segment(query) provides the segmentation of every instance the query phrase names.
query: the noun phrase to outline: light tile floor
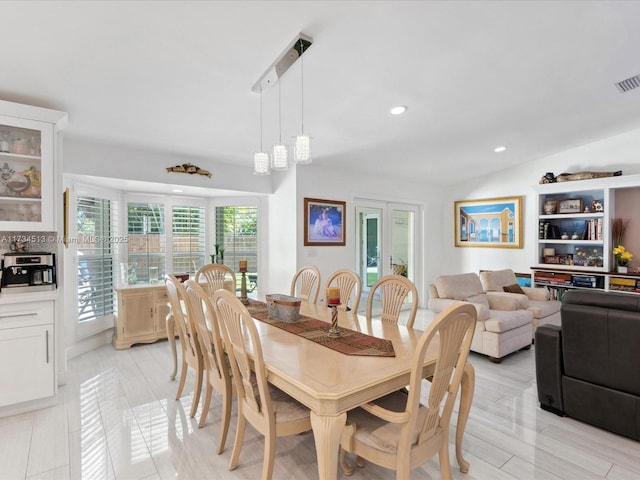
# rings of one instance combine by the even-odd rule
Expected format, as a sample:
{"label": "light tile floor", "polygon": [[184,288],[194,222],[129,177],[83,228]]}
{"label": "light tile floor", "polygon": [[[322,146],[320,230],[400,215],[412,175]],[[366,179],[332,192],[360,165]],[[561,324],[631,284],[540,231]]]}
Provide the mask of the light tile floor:
{"label": "light tile floor", "polygon": [[[227,469],[236,428],[233,420],[226,449],[220,456],[215,453],[219,425],[220,397],[214,397],[205,428],[197,429],[197,419],[188,418],[193,377],[189,378],[184,397],[174,401],[177,383],[168,379],[171,363],[167,341],[118,351],[107,345],[69,361],[69,381],[60,390],[60,402],[53,407],[0,420],[0,479],[115,479],[119,480],[154,479],[255,479],[261,477],[263,440],[252,428],[248,427],[238,468],[232,472]],[[473,406],[464,441],[465,455],[472,465],[468,475],[459,472],[452,452],[453,477],[458,480],[550,479],[581,480],[597,479],[622,480],[640,479],[640,443],[540,410],[537,404],[534,365],[535,348],[508,356],[499,366],[476,354],[470,355],[477,375]],[[278,439],[273,479],[316,479],[317,473],[313,435],[307,434]],[[357,469],[352,478],[378,480],[395,478],[393,472],[367,463],[365,469]],[[437,459],[412,472],[412,479],[440,479]],[[422,328],[432,319],[428,311],[420,310],[416,328]]]}

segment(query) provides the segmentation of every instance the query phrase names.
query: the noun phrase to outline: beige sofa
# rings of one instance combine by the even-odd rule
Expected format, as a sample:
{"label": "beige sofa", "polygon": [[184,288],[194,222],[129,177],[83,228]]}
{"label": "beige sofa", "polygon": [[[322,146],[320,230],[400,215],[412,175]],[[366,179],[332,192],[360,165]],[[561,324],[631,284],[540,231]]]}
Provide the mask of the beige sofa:
{"label": "beige sofa", "polygon": [[532,333],[533,313],[527,309],[518,309],[518,299],[514,297],[503,295],[498,292],[484,292],[482,284],[478,275],[474,273],[438,276],[434,284],[430,284],[430,297],[428,306],[431,311],[439,313],[451,305],[458,302],[471,302],[477,310],[478,315],[476,327],[472,343],[471,350],[488,356],[492,362],[499,363],[504,356],[522,349],[530,348],[532,341]]}
{"label": "beige sofa", "polygon": [[[517,299],[519,309],[525,309],[531,311],[533,315],[533,334],[539,325],[546,324],[560,325],[560,314],[561,302],[559,301],[550,299],[550,292],[545,288],[520,287],[523,293],[512,293],[515,285],[517,290],[517,279],[515,273],[510,269],[506,269],[495,271],[484,271],[480,272],[480,279],[484,292],[495,292],[492,294],[508,296]],[[512,290],[509,292],[504,290]]]}

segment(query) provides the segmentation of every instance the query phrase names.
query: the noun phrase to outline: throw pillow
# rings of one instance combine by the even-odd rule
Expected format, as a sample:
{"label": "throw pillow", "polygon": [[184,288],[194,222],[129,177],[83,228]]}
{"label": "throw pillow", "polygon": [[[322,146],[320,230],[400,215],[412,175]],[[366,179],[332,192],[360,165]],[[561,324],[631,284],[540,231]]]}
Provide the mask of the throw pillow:
{"label": "throw pillow", "polygon": [[506,286],[503,287],[504,292],[511,293],[525,294],[525,293],[522,289],[519,284],[515,284]]}

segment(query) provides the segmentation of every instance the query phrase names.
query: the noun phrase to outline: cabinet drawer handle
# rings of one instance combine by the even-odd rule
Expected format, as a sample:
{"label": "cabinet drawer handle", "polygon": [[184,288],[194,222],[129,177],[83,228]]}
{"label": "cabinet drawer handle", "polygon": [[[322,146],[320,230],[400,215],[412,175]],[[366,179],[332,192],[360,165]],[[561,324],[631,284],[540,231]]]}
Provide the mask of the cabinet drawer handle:
{"label": "cabinet drawer handle", "polygon": [[49,361],[49,332],[50,331],[46,330],[46,362],[48,365]]}
{"label": "cabinet drawer handle", "polygon": [[0,319],[9,318],[21,317],[30,316],[37,316],[38,314],[34,312],[30,312],[28,313],[19,313],[4,315],[0,315]]}

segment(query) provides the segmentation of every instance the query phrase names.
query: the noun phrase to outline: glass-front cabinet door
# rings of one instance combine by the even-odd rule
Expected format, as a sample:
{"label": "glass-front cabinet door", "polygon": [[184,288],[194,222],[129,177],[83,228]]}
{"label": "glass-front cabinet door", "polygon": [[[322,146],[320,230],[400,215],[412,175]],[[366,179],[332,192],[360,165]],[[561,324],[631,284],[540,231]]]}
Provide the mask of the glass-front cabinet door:
{"label": "glass-front cabinet door", "polygon": [[0,115],[0,229],[6,231],[50,231],[54,230],[53,211],[53,127],[48,123]]}

